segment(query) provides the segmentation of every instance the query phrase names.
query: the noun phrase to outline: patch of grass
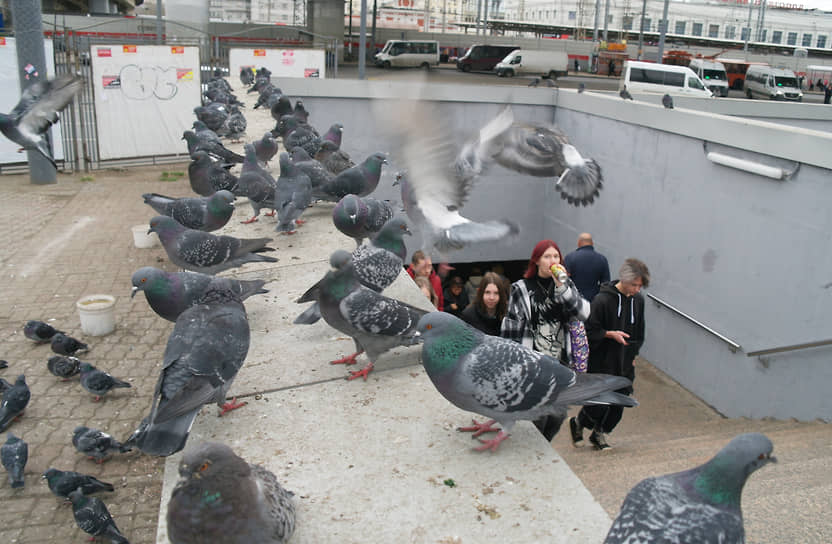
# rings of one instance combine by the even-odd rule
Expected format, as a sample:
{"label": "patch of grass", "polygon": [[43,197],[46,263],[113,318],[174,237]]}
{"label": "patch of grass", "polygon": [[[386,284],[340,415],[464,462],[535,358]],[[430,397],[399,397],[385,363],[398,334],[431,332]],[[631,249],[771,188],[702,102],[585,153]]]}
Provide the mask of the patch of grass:
{"label": "patch of grass", "polygon": [[175,181],[179,179],[184,176],[184,172],[168,172],[166,171],[161,173],[160,181]]}
{"label": "patch of grass", "polygon": [[84,175],[86,176],[82,176],[80,179],[81,182],[90,182],[94,181],[94,177],[90,175]]}

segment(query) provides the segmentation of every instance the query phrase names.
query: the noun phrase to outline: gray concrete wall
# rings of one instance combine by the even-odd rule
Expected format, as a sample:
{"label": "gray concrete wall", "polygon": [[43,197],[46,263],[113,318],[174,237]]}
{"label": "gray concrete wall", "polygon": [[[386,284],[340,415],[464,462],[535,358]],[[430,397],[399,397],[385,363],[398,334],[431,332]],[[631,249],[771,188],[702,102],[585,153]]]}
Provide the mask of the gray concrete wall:
{"label": "gray concrete wall", "polygon": [[[474,218],[509,216],[522,222],[523,233],[513,243],[466,250],[452,256],[454,261],[525,259],[539,238],[553,238],[567,251],[581,230],[594,233],[598,249],[608,256],[614,274],[626,257],[637,256],[649,264],[653,277],[650,292],[742,346],[735,354],[726,343],[664,307],[648,302],[648,336],[642,355],[728,417],[832,418],[832,401],[826,391],[832,378],[828,347],[759,359],[746,357],[748,351],[825,339],[830,336],[825,313],[832,302],[832,258],[827,251],[832,230],[832,186],[828,183],[832,161],[832,134],[689,110],[665,110],[660,106],[596,94],[521,88],[512,90],[437,84],[421,92],[458,126],[455,141],[461,141],[499,110],[500,104],[511,103],[519,119],[556,121],[583,153],[596,159],[605,171],[605,188],[595,206],[574,209],[558,198],[549,182],[515,175],[495,166],[479,183],[463,213]],[[398,198],[389,181],[395,166],[396,149],[387,149],[370,112],[367,96],[388,97],[413,94],[413,84],[369,81],[299,81],[281,82],[285,93],[303,97],[313,115],[311,122],[322,130],[336,120],[346,125],[343,147],[358,158],[377,149],[390,151],[393,164],[377,193],[385,198]],[[801,164],[793,178],[779,181],[714,164],[705,157],[710,149],[789,169]]]}

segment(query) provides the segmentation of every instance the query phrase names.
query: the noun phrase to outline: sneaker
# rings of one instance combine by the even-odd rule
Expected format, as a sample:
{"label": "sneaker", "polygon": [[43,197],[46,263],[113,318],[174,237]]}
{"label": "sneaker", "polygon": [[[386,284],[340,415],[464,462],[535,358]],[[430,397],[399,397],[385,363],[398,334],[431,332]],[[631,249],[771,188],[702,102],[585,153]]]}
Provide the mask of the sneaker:
{"label": "sneaker", "polygon": [[589,438],[590,443],[598,450],[604,450],[612,447],[606,442],[605,435],[596,431],[593,431]]}
{"label": "sneaker", "polygon": [[569,421],[569,425],[571,433],[571,438],[574,446],[577,446],[583,441],[582,428],[574,416]]}

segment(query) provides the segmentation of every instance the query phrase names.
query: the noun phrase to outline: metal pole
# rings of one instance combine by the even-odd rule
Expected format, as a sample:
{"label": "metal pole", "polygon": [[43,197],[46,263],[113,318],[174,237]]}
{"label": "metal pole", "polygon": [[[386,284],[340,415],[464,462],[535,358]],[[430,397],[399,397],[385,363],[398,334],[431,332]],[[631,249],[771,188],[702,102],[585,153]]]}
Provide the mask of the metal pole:
{"label": "metal pole", "polygon": [[[15,0],[10,3],[15,33],[15,39],[21,91],[25,91],[29,87],[35,83],[47,79],[46,64],[41,16],[41,0]],[[56,175],[56,169],[49,160],[36,151],[27,150],[27,156],[30,178],[30,182],[34,184],[52,184],[57,182]]]}
{"label": "metal pole", "polygon": [[442,24],[441,33],[444,34],[446,30],[446,18],[447,4],[447,0],[443,0],[442,15]]}
{"label": "metal pole", "polygon": [[366,51],[366,27],[367,5],[367,0],[361,0],[360,15],[359,57],[358,62],[358,79],[361,80],[365,79]]}
{"label": "metal pole", "polygon": [[349,49],[350,55],[352,52],[352,30],[353,8],[353,4],[352,0],[349,0],[349,14],[348,31]]}
{"label": "metal pole", "polygon": [[763,29],[765,22],[765,14],[767,7],[767,0],[762,0],[758,16],[758,24],[757,41],[762,43],[763,39]]}
{"label": "metal pole", "polygon": [[641,60],[643,52],[643,44],[644,24],[644,20],[646,12],[646,6],[647,0],[643,0],[643,4],[642,8],[640,25],[639,36],[638,52],[637,56],[637,60]]}
{"label": "metal pole", "polygon": [[668,22],[668,18],[669,0],[664,0],[663,14],[662,18],[660,31],[660,36],[658,50],[658,63],[661,64],[663,63],[663,56],[665,44],[665,39],[667,30]]}
{"label": "metal pole", "polygon": [[373,0],[372,25],[371,38],[371,42],[370,46],[373,52],[375,51],[376,38],[377,18],[377,0]]}
{"label": "metal pole", "polygon": [[600,0],[596,0],[595,3],[594,26],[593,35],[593,43],[597,42],[599,37],[599,24],[600,4]]}
{"label": "metal pole", "polygon": [[610,4],[610,0],[606,0],[605,5],[604,19],[603,32],[603,40],[608,43],[608,26],[609,16]]}
{"label": "metal pole", "polygon": [[482,10],[482,1],[484,0],[477,0],[477,4],[476,27],[476,34],[479,35],[480,33],[481,16]]}
{"label": "metal pole", "polygon": [[488,27],[487,22],[488,18],[489,4],[490,0],[483,0],[484,9],[483,20],[483,35],[486,36],[488,35]]}
{"label": "metal pole", "polygon": [[162,0],[157,0],[156,5],[156,44],[162,44],[162,33],[163,35],[162,26],[162,18],[163,4]]}
{"label": "metal pole", "polygon": [[748,47],[751,31],[751,24],[753,4],[752,2],[749,2],[749,9],[747,26],[748,32],[746,33],[746,37],[744,45],[744,61],[745,59],[747,62]]}

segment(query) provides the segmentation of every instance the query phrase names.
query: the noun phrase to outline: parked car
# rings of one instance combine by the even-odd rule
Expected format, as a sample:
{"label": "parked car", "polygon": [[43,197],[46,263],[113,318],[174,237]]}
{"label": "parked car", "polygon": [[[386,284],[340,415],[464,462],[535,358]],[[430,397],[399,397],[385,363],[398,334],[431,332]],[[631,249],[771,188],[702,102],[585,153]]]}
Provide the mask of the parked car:
{"label": "parked car", "polygon": [[464,72],[477,71],[486,71],[493,70],[496,65],[510,53],[520,47],[515,46],[495,45],[485,45],[475,44],[470,47],[463,56],[456,60],[456,67]]}
{"label": "parked car", "polygon": [[568,57],[566,51],[535,50],[517,49],[506,56],[495,68],[497,75],[503,77],[511,77],[526,74],[548,77],[553,80],[568,73]]}
{"label": "parked car", "polygon": [[772,100],[779,100],[802,101],[803,94],[799,86],[799,81],[793,71],[769,66],[750,66],[746,72],[744,86],[746,96],[750,99],[756,96]]}

